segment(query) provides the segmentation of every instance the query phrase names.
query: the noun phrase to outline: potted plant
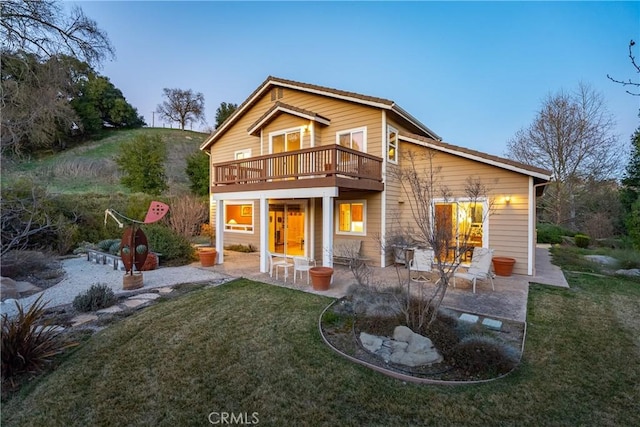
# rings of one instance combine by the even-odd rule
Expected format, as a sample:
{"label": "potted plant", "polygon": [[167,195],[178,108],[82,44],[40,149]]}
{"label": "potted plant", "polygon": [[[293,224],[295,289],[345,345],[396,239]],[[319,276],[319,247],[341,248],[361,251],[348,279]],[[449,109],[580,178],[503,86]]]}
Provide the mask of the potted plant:
{"label": "potted plant", "polygon": [[201,265],[204,267],[210,267],[215,265],[217,261],[217,250],[213,247],[202,247],[198,249],[198,253]]}

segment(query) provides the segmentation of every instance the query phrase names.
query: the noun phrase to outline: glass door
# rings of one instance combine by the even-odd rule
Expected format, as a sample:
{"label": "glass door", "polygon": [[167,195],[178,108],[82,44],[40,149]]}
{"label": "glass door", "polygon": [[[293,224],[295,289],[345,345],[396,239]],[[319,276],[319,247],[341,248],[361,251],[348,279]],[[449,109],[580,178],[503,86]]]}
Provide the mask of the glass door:
{"label": "glass door", "polygon": [[295,202],[297,203],[278,203],[269,205],[269,250],[274,253],[289,256],[305,256],[305,230],[306,226],[305,219],[305,203]]}
{"label": "glass door", "polygon": [[473,247],[482,247],[484,239],[484,214],[485,210],[484,203],[480,202],[470,202],[460,201],[458,202],[443,202],[435,203],[435,219],[437,238],[439,241],[446,242],[444,250],[438,256],[449,262],[453,262],[457,254],[462,250],[461,257],[463,262],[467,262],[471,260],[471,255],[473,251]]}
{"label": "glass door", "polygon": [[[301,132],[297,130],[293,132],[289,132],[273,136],[271,149],[273,154],[283,153],[300,150],[301,146]],[[281,177],[287,177],[284,179],[295,179],[298,168],[296,156],[289,156],[277,157],[274,162],[274,176]]]}

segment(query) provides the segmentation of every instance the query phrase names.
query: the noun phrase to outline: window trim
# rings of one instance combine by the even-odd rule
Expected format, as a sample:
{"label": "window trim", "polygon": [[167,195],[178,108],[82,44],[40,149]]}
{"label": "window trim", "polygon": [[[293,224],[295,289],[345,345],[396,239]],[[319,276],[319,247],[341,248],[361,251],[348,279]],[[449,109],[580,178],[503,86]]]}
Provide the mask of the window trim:
{"label": "window trim", "polygon": [[[358,132],[363,132],[363,138],[362,147],[359,151],[367,154],[367,127],[366,126],[362,127],[355,128],[342,130],[336,132],[336,145],[340,145],[340,136],[347,134],[352,134]],[[348,147],[353,148],[354,147]]]}
{"label": "window trim", "polygon": [[[255,205],[253,200],[232,200],[224,203],[223,208],[223,222],[224,232],[246,234],[255,234]],[[230,224],[227,220],[227,206],[239,206],[241,205],[251,205],[251,225],[241,224]]]}
{"label": "window trim", "polygon": [[[482,238],[482,247],[484,248],[488,247],[489,241],[490,214],[489,201],[489,196],[479,197],[476,201],[477,204],[481,204],[483,209],[482,228],[483,237]],[[434,198],[431,203],[431,210],[434,212],[436,204],[449,204],[470,203],[474,200],[468,197],[460,197],[458,198],[453,198],[449,199],[441,198]],[[436,224],[431,224],[433,228]]]}
{"label": "window trim", "polygon": [[305,148],[304,143],[304,136],[305,132],[304,129],[304,125],[300,126],[294,127],[271,132],[269,132],[268,137],[268,142],[269,154],[273,154],[273,138],[280,135],[285,135],[285,145],[286,143],[286,134],[295,132],[296,131],[300,134],[300,149]]}
{"label": "window trim", "polygon": [[[398,164],[399,140],[398,129],[388,123],[387,128],[387,134],[386,155],[387,161],[394,164]],[[392,131],[395,133],[395,143],[393,147],[395,150],[395,154],[394,158],[389,158],[389,154],[391,146],[391,142],[389,136]]]}
{"label": "window trim", "polygon": [[[251,157],[252,152],[251,148],[247,148],[247,149],[238,150],[234,152],[234,160],[243,160]],[[241,158],[238,157],[239,153],[245,155]]]}
{"label": "window trim", "polygon": [[[354,199],[352,200],[336,200],[335,213],[335,235],[367,236],[367,199]],[[345,231],[340,230],[340,205],[345,204],[356,204],[360,202],[363,206],[363,210],[362,214],[363,220],[363,232]]]}

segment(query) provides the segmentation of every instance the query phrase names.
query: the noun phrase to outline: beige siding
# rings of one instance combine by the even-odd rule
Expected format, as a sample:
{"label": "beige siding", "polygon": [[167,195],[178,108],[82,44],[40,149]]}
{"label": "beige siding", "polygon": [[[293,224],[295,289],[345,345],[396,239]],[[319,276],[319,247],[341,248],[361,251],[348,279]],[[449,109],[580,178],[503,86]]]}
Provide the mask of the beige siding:
{"label": "beige siding", "polygon": [[[467,178],[480,179],[488,190],[490,209],[488,226],[485,231],[489,237],[488,244],[496,256],[508,256],[516,258],[515,274],[527,274],[528,252],[528,186],[529,180],[527,176],[438,151],[433,158],[434,167],[437,171],[436,197],[445,188],[449,190],[452,198],[465,198],[464,190]],[[400,188],[400,184],[388,176],[386,184],[387,222],[387,233],[391,232],[395,221],[390,220],[395,215],[400,217],[402,224],[415,224],[409,204],[406,200],[407,196]],[[418,171],[428,171],[428,162],[423,154],[427,152],[425,148],[401,142],[401,152],[405,153],[410,150],[418,154],[420,161],[416,163]],[[401,156],[398,167],[410,167],[409,162]],[[511,196],[510,204],[506,205],[504,198],[507,194]]]}

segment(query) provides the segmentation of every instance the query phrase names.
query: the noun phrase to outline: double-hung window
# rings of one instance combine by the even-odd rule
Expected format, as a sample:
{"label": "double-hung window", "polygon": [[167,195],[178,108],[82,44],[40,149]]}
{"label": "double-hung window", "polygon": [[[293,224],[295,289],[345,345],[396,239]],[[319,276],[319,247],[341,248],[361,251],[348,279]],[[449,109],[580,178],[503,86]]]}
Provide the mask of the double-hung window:
{"label": "double-hung window", "polygon": [[337,201],[337,215],[338,217],[336,222],[337,228],[336,233],[339,234],[366,235],[366,226],[365,222],[366,216],[366,201],[362,200],[354,200],[350,201]]}

